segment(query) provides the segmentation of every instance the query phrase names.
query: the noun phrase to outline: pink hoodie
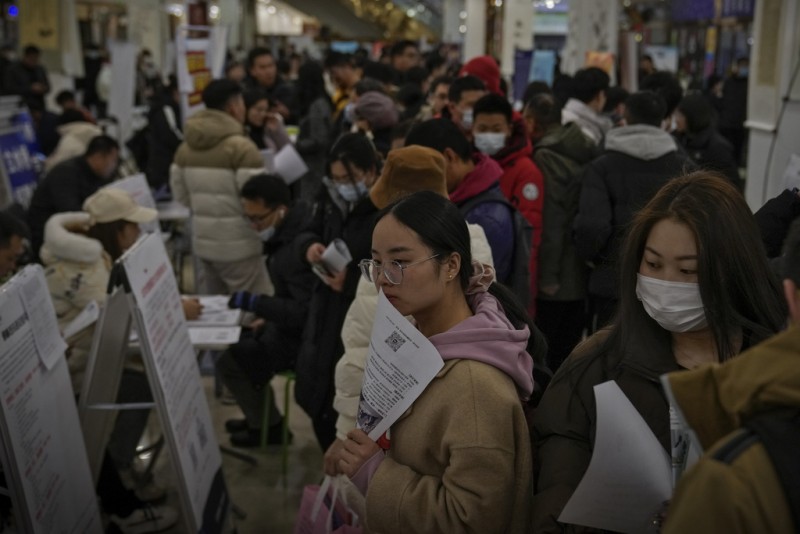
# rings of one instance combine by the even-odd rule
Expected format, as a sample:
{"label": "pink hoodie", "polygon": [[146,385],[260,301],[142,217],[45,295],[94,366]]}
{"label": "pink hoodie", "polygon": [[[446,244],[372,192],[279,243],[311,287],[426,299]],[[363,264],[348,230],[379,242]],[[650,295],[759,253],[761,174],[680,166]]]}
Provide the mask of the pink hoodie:
{"label": "pink hoodie", "polygon": [[498,300],[487,292],[482,292],[468,297],[474,315],[447,331],[429,338],[445,361],[452,359],[467,359],[482,362],[500,370],[512,378],[516,385],[521,398],[527,401],[533,390],[533,360],[526,350],[530,333],[528,327],[518,330],[510,322]]}

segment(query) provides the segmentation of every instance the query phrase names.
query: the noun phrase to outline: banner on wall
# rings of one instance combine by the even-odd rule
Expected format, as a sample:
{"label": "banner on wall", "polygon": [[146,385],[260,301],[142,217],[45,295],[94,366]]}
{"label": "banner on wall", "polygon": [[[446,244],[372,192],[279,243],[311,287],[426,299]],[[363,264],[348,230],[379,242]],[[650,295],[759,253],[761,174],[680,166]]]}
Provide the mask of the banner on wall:
{"label": "banner on wall", "polygon": [[[224,54],[225,46],[219,43],[225,43],[227,36],[227,27],[200,27],[184,26],[179,29],[176,38],[176,52],[178,68],[178,82],[183,104],[184,120],[199,110],[203,109],[202,92],[212,80],[221,76],[224,63]],[[205,32],[207,36],[203,38],[191,38],[187,35],[190,30],[193,34]]]}
{"label": "banner on wall", "polygon": [[587,51],[585,59],[584,67],[595,67],[599,68],[605,72],[611,77],[614,78],[614,56],[611,52],[591,51]]}
{"label": "banner on wall", "polygon": [[643,52],[651,57],[656,70],[663,71],[668,71],[674,73],[678,72],[678,67],[679,55],[677,47],[671,46],[665,46],[649,45],[644,47]]}
{"label": "banner on wall", "polygon": [[513,94],[514,101],[521,101],[528,83],[530,70],[533,57],[533,50],[525,50],[515,49],[514,56]]}
{"label": "banner on wall", "polygon": [[0,171],[4,176],[3,180],[7,189],[6,202],[17,203],[23,207],[28,208],[38,181],[39,169],[40,164],[34,156],[38,151],[32,120],[26,110],[17,114],[0,127]]}
{"label": "banner on wall", "polygon": [[533,55],[533,61],[530,72],[529,81],[544,81],[551,87],[553,86],[556,62],[556,52],[552,50],[536,50]]}
{"label": "banner on wall", "polygon": [[20,3],[19,14],[19,42],[25,45],[31,43],[43,50],[60,50],[60,44],[60,4],[59,0],[28,0]]}

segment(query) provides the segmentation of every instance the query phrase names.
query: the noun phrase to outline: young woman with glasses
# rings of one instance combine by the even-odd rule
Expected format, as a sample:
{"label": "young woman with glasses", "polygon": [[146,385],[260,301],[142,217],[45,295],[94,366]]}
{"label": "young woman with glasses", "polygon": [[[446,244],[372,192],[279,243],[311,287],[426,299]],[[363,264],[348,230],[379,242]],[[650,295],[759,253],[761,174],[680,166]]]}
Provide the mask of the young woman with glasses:
{"label": "young woman with glasses", "polygon": [[372,236],[372,258],[360,263],[362,274],[382,291],[400,313],[413,317],[420,332],[430,339],[444,360],[444,367],[407,412],[392,427],[380,447],[361,430],[351,430],[341,452],[340,467],[366,495],[366,522],[370,531],[393,533],[434,532],[529,532],[532,491],[531,451],[523,403],[534,392],[533,359],[527,350],[540,341],[524,310],[507,290],[494,283],[494,269],[472,261],[468,227],[457,207],[441,195],[423,190],[395,203],[380,214]]}

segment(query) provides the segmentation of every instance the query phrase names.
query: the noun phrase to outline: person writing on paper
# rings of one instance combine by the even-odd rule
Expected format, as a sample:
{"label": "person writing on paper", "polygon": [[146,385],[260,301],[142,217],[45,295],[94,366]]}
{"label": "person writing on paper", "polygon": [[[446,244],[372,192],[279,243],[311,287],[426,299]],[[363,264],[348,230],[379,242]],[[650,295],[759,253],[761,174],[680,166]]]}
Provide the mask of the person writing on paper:
{"label": "person writing on paper", "polygon": [[754,218],[740,193],[727,180],[712,173],[698,172],[669,181],[634,218],[619,257],[620,275],[620,307],[610,327],[599,331],[575,349],[554,377],[537,410],[534,430],[538,475],[534,505],[535,532],[561,532],[572,527],[558,522],[558,517],[583,476],[591,459],[596,422],[593,386],[613,379],[644,419],[667,453],[671,454],[669,405],[658,379],[664,373],[729,360],[743,350],[777,333],[787,317],[778,284],[770,271]]}
{"label": "person writing on paper", "polygon": [[[359,281],[355,298],[347,312],[341,334],[344,349],[344,353],[336,365],[334,407],[337,412],[336,430],[337,438],[325,453],[324,466],[326,474],[334,475],[339,473],[339,454],[347,437],[347,433],[356,427],[356,419],[373,323],[378,300],[377,287],[362,277]],[[378,209],[384,209],[393,202],[418,191],[432,191],[447,198],[447,192],[445,174],[446,164],[443,156],[434,149],[413,145],[391,151],[380,176],[369,193],[373,203]],[[491,250],[481,225],[468,224],[472,256],[483,264],[493,265]]]}
{"label": "person writing on paper", "polygon": [[352,262],[337,273],[325,273],[319,266],[327,246],[335,239],[341,239],[347,247],[352,258],[365,257],[369,252],[372,227],[376,209],[368,193],[379,173],[379,157],[372,143],[363,134],[345,134],[335,144],[330,153],[328,169],[329,177],[324,180],[325,186],[318,197],[314,218],[309,227],[299,238],[299,249],[309,269],[315,266],[321,279],[313,288],[308,318],[303,335],[304,342],[298,355],[296,370],[297,378],[295,390],[297,402],[311,418],[316,436],[323,450],[327,450],[335,438],[336,413],[332,406],[334,393],[334,366],[343,353],[341,334],[344,317],[355,295],[360,274],[356,263]]}
{"label": "person writing on paper", "polygon": [[[245,417],[226,421],[226,430],[231,433],[231,443],[236,446],[250,447],[259,445],[264,421],[264,387],[269,387],[269,382],[276,372],[293,369],[301,343],[302,332],[307,318],[312,289],[317,278],[297,252],[298,237],[310,220],[311,206],[303,201],[292,202],[290,189],[280,177],[265,174],[254,176],[244,185],[240,194],[245,217],[264,244],[264,251],[267,257],[267,269],[275,287],[274,296],[237,292],[230,297],[229,306],[252,312],[264,325],[247,333],[218,360],[217,368],[224,382],[236,399]],[[282,417],[275,405],[274,399],[270,396],[267,443],[280,443],[282,438]]]}
{"label": "person writing on paper", "polygon": [[250,89],[244,93],[244,99],[246,110],[245,128],[249,137],[260,150],[269,149],[276,152],[291,142],[284,125],[282,116],[271,109],[268,95],[262,89]]}
{"label": "person writing on paper", "polygon": [[[798,531],[798,495],[784,489],[796,485],[797,443],[800,427],[797,414],[800,407],[800,232],[800,221],[795,221],[786,240],[781,264],[784,292],[789,309],[789,328],[724,365],[703,366],[691,372],[667,375],[665,388],[669,388],[678,408],[707,454],[682,477],[667,514],[665,534],[691,532],[755,532],[788,533]],[[778,424],[777,440],[771,430]]]}
{"label": "person writing on paper", "polygon": [[[87,198],[81,212],[68,212],[55,215],[49,219],[45,227],[41,257],[45,267],[45,275],[61,331],[92,301],[102,305],[105,301],[112,263],[136,242],[140,234],[139,224],[154,220],[158,214],[154,210],[138,206],[127,192],[106,187]],[[123,532],[132,532],[130,524],[141,523],[142,532],[152,532],[165,528],[177,520],[177,513],[168,507],[146,507],[140,499],[122,487],[116,468],[128,468],[134,460],[136,448],[147,423],[150,410],[126,410],[118,413],[97,487],[105,509]],[[69,339],[68,364],[75,394],[80,394],[94,332],[94,326],[85,329]],[[139,369],[127,368],[123,372],[117,399],[118,403],[153,402],[146,376]],[[184,311],[188,318],[196,318],[200,312],[200,304],[193,300],[185,300]]]}
{"label": "person writing on paper", "polygon": [[524,308],[507,289],[495,283],[494,269],[472,260],[469,231],[460,210],[440,194],[424,190],[399,201],[381,212],[373,233],[371,259],[360,262],[363,275],[377,286],[402,315],[412,315],[420,332],[429,339],[444,359],[444,367],[405,413],[380,440],[386,451],[359,429],[350,431],[341,453],[340,467],[366,495],[366,525],[370,531],[387,533],[442,532],[520,533],[530,531],[532,488],[532,457],[523,404],[534,391],[533,360],[527,349],[540,341]]}

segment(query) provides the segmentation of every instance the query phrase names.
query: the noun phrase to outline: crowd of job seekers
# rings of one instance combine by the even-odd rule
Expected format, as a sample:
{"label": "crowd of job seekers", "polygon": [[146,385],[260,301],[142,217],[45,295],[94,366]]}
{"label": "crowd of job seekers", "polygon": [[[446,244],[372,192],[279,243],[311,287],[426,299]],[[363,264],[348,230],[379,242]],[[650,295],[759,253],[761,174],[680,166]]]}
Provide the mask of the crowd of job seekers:
{"label": "crowd of job seekers", "polygon": [[[672,415],[681,414],[703,454],[683,475],[671,501],[651,510],[653,532],[797,532],[800,528],[798,469],[800,426],[800,193],[788,189],[753,213],[742,195],[747,59],[739,60],[729,77],[689,90],[643,57],[639,91],[628,94],[597,67],[583,68],[571,76],[557,72],[552,85],[535,81],[512,99],[495,59],[483,55],[459,64],[441,48],[423,54],[412,40],[385,47],[380,58],[329,51],[322,62],[292,52],[255,48],[241,58],[231,53],[223,78],[212,81],[201,94],[205,108],[183,120],[175,80],[164,83],[145,52],[137,65],[137,100],[149,106],[149,124],[129,145],[158,198],[173,198],[191,210],[192,252],[202,267],[205,293],[230,295],[229,305],[252,318],[236,342],[215,363],[244,417],[225,422],[231,445],[242,448],[281,443],[283,417],[265,390],[277,372],[296,373],[295,400],[309,416],[325,459],[318,472],[350,479],[365,531],[392,533],[537,533],[587,530],[558,519],[590,465],[598,429],[594,386],[614,380],[668,455],[674,452]],[[82,106],[72,94],[59,94],[60,116],[43,108],[49,84],[34,47],[27,47],[20,61],[3,64],[3,91],[24,96],[48,164],[27,211],[0,212],[0,280],[27,262],[41,262],[62,328],[92,300],[103,303],[112,263],[140,238],[139,224],[156,219],[156,211],[137,206],[127,193],[103,187],[120,174],[120,143],[94,123],[106,111],[92,83],[85,82]],[[434,345],[445,365],[402,417],[376,442],[355,425],[379,292]],[[120,413],[111,437],[97,490],[110,523],[121,532],[156,532],[177,520],[157,486],[128,487],[126,479],[148,412]],[[305,161],[308,172],[292,184],[265,168],[264,150],[278,151],[291,143]],[[90,328],[69,339],[68,363],[78,395],[93,333]],[[119,398],[130,403],[152,400],[142,368],[126,369]],[[342,270],[324,268],[323,254],[338,239],[353,258]],[[183,299],[187,319],[201,313],[197,300]]]}

